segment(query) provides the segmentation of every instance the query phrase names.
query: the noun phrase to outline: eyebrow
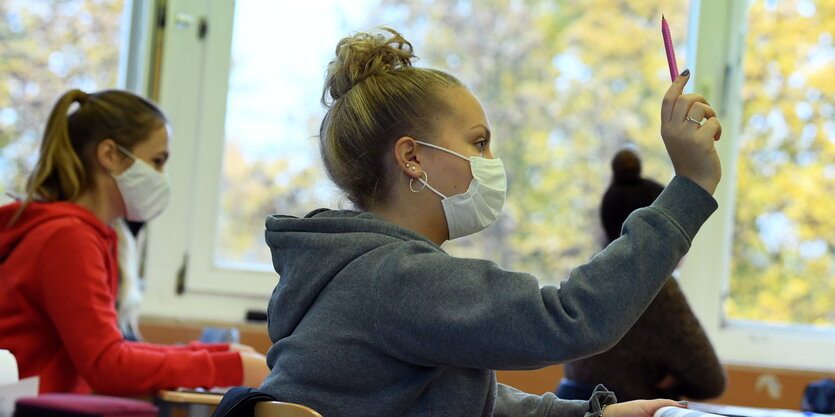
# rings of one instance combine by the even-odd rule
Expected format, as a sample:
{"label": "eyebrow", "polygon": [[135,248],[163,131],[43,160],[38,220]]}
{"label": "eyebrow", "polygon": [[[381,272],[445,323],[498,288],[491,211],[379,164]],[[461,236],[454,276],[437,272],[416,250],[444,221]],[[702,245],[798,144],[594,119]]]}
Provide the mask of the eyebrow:
{"label": "eyebrow", "polygon": [[486,139],[490,140],[491,136],[491,132],[489,128],[488,128],[484,125],[479,123],[471,127],[471,130],[476,128],[480,127],[484,129],[486,133]]}

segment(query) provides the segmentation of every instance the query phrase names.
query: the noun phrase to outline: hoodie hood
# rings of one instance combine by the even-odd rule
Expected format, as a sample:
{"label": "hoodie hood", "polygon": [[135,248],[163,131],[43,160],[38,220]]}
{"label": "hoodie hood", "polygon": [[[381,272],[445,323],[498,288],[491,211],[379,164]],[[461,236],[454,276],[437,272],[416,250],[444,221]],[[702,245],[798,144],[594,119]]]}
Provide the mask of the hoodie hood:
{"label": "hoodie hood", "polygon": [[[341,210],[318,209],[302,218],[278,215],[269,216],[266,220],[266,241],[272,252],[273,265],[280,278],[270,302],[268,315],[270,319],[269,332],[272,340],[278,340],[292,333],[320,293],[337,274],[351,262],[361,258],[365,254],[392,243],[419,240],[436,247],[438,246],[418,233],[389,222],[372,213]],[[280,324],[273,321],[273,317],[281,317]]]}
{"label": "hoodie hood", "polygon": [[77,218],[87,224],[105,237],[109,237],[113,232],[97,217],[87,209],[71,202],[60,201],[47,203],[30,202],[14,223],[10,224],[11,220],[20,209],[21,203],[17,202],[0,207],[0,262],[7,258],[10,253],[14,250],[22,239],[33,229],[53,220],[69,217]]}

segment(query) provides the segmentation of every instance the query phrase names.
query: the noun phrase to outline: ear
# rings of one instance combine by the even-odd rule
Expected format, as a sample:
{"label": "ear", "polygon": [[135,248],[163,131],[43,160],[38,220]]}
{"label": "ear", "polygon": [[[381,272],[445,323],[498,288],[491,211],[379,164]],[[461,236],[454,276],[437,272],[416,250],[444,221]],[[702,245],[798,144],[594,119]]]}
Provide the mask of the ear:
{"label": "ear", "polygon": [[412,137],[405,136],[398,139],[394,146],[394,156],[398,167],[406,176],[415,179],[420,178],[423,174],[423,173],[417,151],[417,143]]}
{"label": "ear", "polygon": [[95,154],[96,159],[100,166],[113,175],[118,175],[126,169],[124,161],[124,157],[117,147],[116,141],[106,138],[101,141],[96,145]]}

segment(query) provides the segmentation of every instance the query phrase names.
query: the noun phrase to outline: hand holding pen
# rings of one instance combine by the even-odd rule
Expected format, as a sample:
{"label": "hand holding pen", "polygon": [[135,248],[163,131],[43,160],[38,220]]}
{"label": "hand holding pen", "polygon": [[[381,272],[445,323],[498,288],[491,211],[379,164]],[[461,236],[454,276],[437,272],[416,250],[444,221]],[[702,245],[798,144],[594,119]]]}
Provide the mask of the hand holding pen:
{"label": "hand holding pen", "polygon": [[[721,177],[721,165],[714,144],[721,136],[722,129],[714,110],[703,96],[696,94],[682,94],[685,86],[690,77],[690,70],[685,70],[678,78],[674,54],[666,20],[662,18],[662,26],[669,65],[673,82],[664,96],[661,109],[661,133],[667,152],[670,157],[677,175],[681,175],[690,179],[712,194],[715,190]],[[703,118],[708,120],[702,124]]]}

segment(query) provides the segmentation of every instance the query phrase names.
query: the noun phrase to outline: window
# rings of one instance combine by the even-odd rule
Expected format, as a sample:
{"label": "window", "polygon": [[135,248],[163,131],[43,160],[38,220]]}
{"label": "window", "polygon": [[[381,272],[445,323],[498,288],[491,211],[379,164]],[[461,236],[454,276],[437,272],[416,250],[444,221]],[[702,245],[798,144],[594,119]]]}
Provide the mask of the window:
{"label": "window", "polygon": [[[816,42],[807,39],[818,19],[830,16],[821,5],[807,2],[747,2],[701,1],[693,15],[701,27],[712,22],[728,22],[699,31],[696,37],[694,85],[712,102],[722,119],[724,134],[717,146],[723,165],[723,179],[715,194],[720,206],[694,240],[679,281],[723,361],[729,363],[799,369],[835,370],[835,334],[831,326],[801,317],[813,306],[810,298],[797,297],[798,290],[806,283],[796,280],[793,284],[779,283],[780,299],[768,299],[774,294],[764,270],[790,278],[794,272],[783,267],[802,269],[809,266],[798,253],[804,250],[790,244],[768,247],[765,242],[789,242],[780,235],[795,226],[771,214],[769,197],[789,204],[783,214],[790,217],[793,204],[806,204],[793,197],[803,197],[803,187],[815,182],[792,155],[797,153],[805,121],[798,123],[797,105],[814,84],[784,83],[779,74],[790,77],[795,71],[804,76],[817,72],[813,61],[803,61]],[[773,304],[791,305],[801,315],[777,317]],[[827,191],[822,187],[809,215],[826,206]],[[786,180],[783,171],[800,179],[794,190],[779,183]],[[810,14],[810,4],[818,17],[798,22],[796,13]],[[813,308],[832,312],[830,295],[827,300]],[[783,25],[793,20],[798,30],[788,36]],[[772,189],[791,189],[792,198],[771,193]],[[759,213],[747,213],[747,205],[760,205]],[[818,147],[830,139],[818,137],[813,141]],[[789,128],[796,129],[796,137],[786,141],[794,133],[785,132]],[[758,297],[747,297],[749,292],[761,291]],[[774,60],[781,65],[769,67],[768,62]],[[818,29],[833,26],[822,22]],[[826,154],[822,153],[819,160],[827,160]],[[815,240],[807,233],[803,239]],[[784,118],[785,124],[774,122]],[[766,115],[763,122],[757,115]],[[772,97],[775,92],[785,96]]]}
{"label": "window", "polygon": [[[669,8],[662,1],[585,3],[553,1],[499,2],[392,0],[336,1],[280,7],[269,1],[224,2],[169,0],[163,52],[160,102],[174,125],[170,174],[174,188],[171,207],[150,226],[146,313],[228,320],[249,309],[263,309],[277,279],[263,237],[263,217],[276,212],[300,216],[317,207],[347,206],[321,172],[316,137],[323,111],[319,103],[324,72],[337,41],[346,34],[379,25],[392,25],[414,43],[421,65],[444,69],[460,77],[483,102],[494,129],[495,150],[509,170],[509,196],[500,222],[478,236],[447,244],[455,255],[489,258],[508,268],[533,272],[546,284],[555,284],[600,249],[599,200],[609,181],[609,159],[626,142],[636,142],[643,156],[645,175],[664,183],[673,175],[658,130],[660,100],[669,83],[659,24],[662,12],[670,22],[680,68],[694,72],[689,88],[706,96],[722,118],[724,134],[717,146],[724,166],[723,180],[715,194],[720,206],[695,239],[679,280],[724,362],[834,370],[832,319],[832,222],[833,90],[822,69],[832,63],[830,2],[696,0],[688,7]],[[779,279],[795,277],[779,294],[792,297],[794,309],[771,310],[775,289],[763,278],[767,269]],[[818,324],[815,331],[775,323]],[[794,230],[796,238],[785,240],[784,230]]]}
{"label": "window", "polygon": [[0,2],[0,132],[0,195],[7,193],[21,195],[25,189],[25,179],[35,164],[42,133],[50,111],[60,95],[69,89],[74,88],[90,91],[116,87],[119,76],[120,53],[122,46],[119,41],[123,36],[122,18],[124,5],[123,0],[68,0],[56,1],[34,0],[13,0]]}
{"label": "window", "polygon": [[[335,206],[338,202],[337,194],[326,175],[320,161],[318,149],[318,130],[323,114],[320,98],[325,68],[332,56],[336,42],[345,34],[367,25],[368,5],[346,0],[297,4],[289,8],[279,2],[263,0],[236,2],[232,41],[232,63],[229,79],[220,199],[214,257],[216,263],[223,267],[272,271],[270,253],[264,241],[264,219],[268,214],[279,213],[301,216],[315,208]],[[263,53],[273,48],[277,53]]]}
{"label": "window", "polygon": [[833,19],[835,3],[828,1],[798,0],[792,1],[759,0],[751,2],[744,69],[743,106],[743,125],[737,164],[737,199],[730,292],[726,307],[728,319],[785,324],[791,323],[835,327],[835,215],[835,87],[831,79],[835,58]]}
{"label": "window", "polygon": [[[456,255],[490,258],[509,268],[533,272],[554,285],[601,248],[598,206],[609,180],[609,160],[627,142],[637,143],[643,152],[645,174],[664,183],[673,174],[658,132],[660,100],[670,81],[660,34],[661,1],[632,4],[613,2],[610,8],[571,2],[494,3],[401,1],[386,0],[379,4],[347,2],[287,7],[268,1],[236,2],[220,196],[213,262],[219,267],[271,271],[270,254],[263,237],[263,217],[274,212],[300,216],[317,207],[333,207],[341,201],[322,169],[316,136],[323,112],[319,100],[325,68],[337,41],[348,33],[384,23],[400,30],[415,46],[420,65],[444,69],[458,76],[479,97],[491,118],[496,155],[502,157],[509,174],[509,197],[501,220],[484,234],[448,244]],[[674,29],[680,63],[686,64],[687,6],[663,10]],[[618,27],[620,32],[600,43],[603,27]]]}

